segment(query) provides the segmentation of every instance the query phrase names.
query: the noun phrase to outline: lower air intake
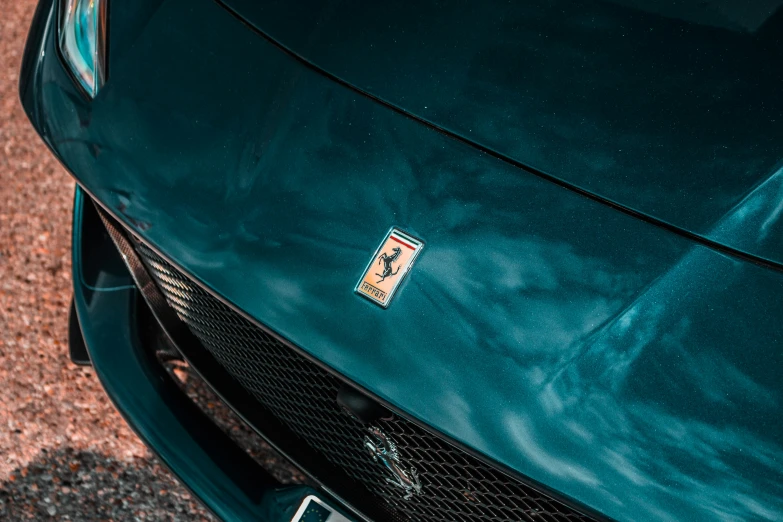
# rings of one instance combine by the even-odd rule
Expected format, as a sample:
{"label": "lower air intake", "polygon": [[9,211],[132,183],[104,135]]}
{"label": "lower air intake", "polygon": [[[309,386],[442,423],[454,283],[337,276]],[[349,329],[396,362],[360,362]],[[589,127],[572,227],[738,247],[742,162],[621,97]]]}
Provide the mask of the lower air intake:
{"label": "lower air intake", "polygon": [[[250,322],[207,292],[145,245],[136,242],[135,247],[168,303],[204,347],[259,404],[278,419],[307,445],[344,471],[378,500],[378,513],[392,513],[393,518],[402,521],[518,521],[541,522],[592,520],[557,501],[508,476],[414,424],[397,416],[392,420],[379,421],[375,424],[398,448],[401,463],[417,470],[422,492],[407,499],[405,490],[389,482],[390,476],[383,466],[373,461],[364,445],[368,429],[343,411],[335,400],[342,381]],[[317,477],[325,486],[329,487],[329,477]]]}

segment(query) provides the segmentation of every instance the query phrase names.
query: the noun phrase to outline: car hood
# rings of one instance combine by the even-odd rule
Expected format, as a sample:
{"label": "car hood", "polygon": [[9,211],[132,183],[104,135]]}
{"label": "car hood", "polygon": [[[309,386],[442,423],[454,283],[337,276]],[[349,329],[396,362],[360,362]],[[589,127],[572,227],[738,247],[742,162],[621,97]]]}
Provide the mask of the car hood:
{"label": "car hood", "polygon": [[[225,0],[226,4],[250,23],[296,55],[356,87],[437,126],[548,176],[654,219],[777,263],[783,262],[780,183],[764,184],[778,173],[783,157],[783,78],[782,57],[783,11],[776,0],[732,7],[730,2],[657,2],[650,0],[511,2],[497,0],[448,3],[432,0],[402,2]],[[715,233],[715,224],[740,206],[757,216],[743,232],[731,237]]]}
{"label": "car hood", "polygon": [[[157,0],[141,3],[112,3],[109,79],[93,101],[85,99],[58,62],[52,33],[26,55],[42,65],[24,69],[21,93],[27,114],[48,145],[92,196],[134,232],[214,293],[389,404],[519,476],[618,520],[783,520],[783,433],[780,416],[783,399],[783,321],[781,317],[782,273],[706,247],[544,179],[404,115],[327,77],[291,57],[211,0]],[[387,310],[354,294],[356,284],[391,225],[425,240],[425,247]],[[715,237],[736,237],[755,226],[756,214],[739,205],[707,230]],[[780,189],[781,178],[772,176],[765,186]]]}

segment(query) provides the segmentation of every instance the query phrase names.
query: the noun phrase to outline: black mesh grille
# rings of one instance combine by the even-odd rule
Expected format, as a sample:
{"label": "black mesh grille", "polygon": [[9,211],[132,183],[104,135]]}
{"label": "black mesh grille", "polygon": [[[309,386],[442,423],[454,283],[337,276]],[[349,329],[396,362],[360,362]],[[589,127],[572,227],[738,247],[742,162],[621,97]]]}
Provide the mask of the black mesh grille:
{"label": "black mesh grille", "polygon": [[[136,242],[136,248],[165,297],[180,318],[220,364],[269,411],[307,444],[344,471],[379,499],[378,509],[402,521],[586,521],[591,519],[515,480],[408,421],[399,418],[389,421],[378,421],[377,426],[397,445],[403,464],[417,469],[422,487],[422,493],[404,501],[404,491],[387,481],[387,472],[371,458],[362,445],[368,429],[343,412],[335,400],[341,381],[250,322],[209,294],[145,245]],[[319,477],[328,487],[329,477]]]}

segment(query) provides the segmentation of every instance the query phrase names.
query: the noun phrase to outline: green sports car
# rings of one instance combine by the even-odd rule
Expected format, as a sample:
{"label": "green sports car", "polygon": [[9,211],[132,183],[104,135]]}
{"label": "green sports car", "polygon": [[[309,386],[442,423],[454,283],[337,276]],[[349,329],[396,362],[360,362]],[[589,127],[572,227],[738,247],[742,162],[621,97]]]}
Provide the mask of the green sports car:
{"label": "green sports car", "polygon": [[[427,0],[391,2],[348,0],[41,0],[30,30],[20,77],[20,95],[27,115],[47,146],[75,178],[71,358],[92,365],[111,399],[137,433],[217,517],[230,521],[479,522],[783,520],[783,0]],[[165,357],[182,360],[244,427],[257,433],[304,474],[300,483],[282,484],[183,389],[164,364]]]}

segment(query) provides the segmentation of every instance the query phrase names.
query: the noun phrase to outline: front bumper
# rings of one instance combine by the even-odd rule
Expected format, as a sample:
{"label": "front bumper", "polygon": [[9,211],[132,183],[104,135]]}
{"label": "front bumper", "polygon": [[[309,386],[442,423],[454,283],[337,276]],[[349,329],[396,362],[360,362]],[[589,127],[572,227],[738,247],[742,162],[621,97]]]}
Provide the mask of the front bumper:
{"label": "front bumper", "polygon": [[[340,505],[328,492],[305,486],[284,486],[278,482],[205,415],[170,376],[149,346],[145,346],[140,328],[139,306],[145,306],[131,277],[102,226],[92,205],[77,187],[74,205],[73,262],[74,301],[82,334],[97,375],[111,400],[130,426],[172,472],[211,510],[223,520],[240,521],[289,522],[305,497],[313,493],[335,505]],[[85,256],[93,262],[84,263]]]}

